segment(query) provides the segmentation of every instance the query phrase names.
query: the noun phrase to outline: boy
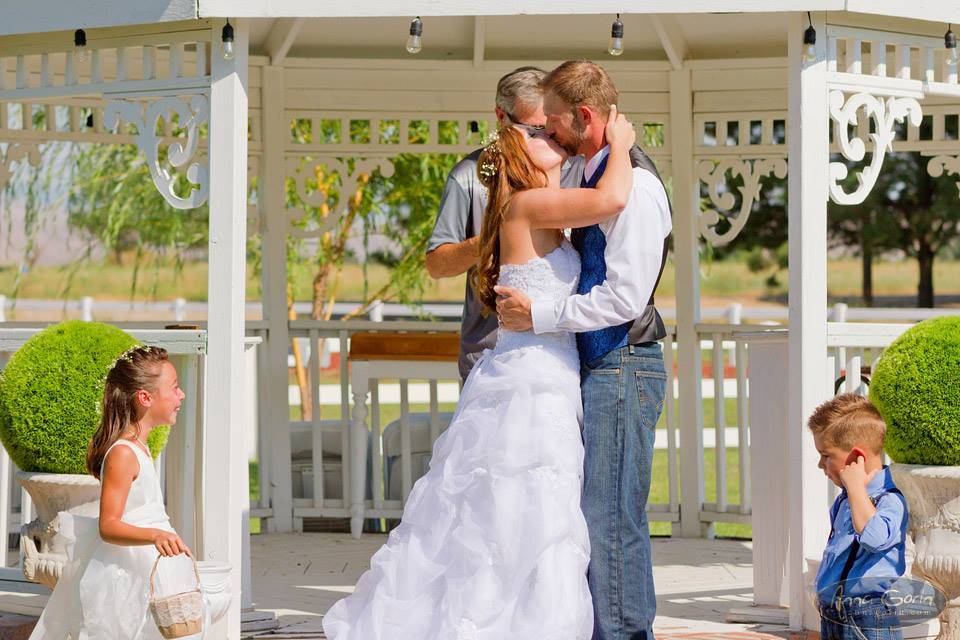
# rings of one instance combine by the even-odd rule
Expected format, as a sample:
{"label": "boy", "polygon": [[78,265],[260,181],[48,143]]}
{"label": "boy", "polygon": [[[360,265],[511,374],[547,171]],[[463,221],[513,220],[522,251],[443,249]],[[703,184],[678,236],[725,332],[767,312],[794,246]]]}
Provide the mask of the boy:
{"label": "boy", "polygon": [[883,602],[884,591],[905,571],[904,554],[908,515],[906,501],[895,485],[890,470],[882,464],[882,457],[885,424],[878,410],[864,397],[852,394],[842,394],[826,402],[816,409],[808,421],[820,457],[818,466],[841,490],[831,508],[832,528],[816,579],[816,587],[821,616],[821,640],[900,639],[901,635],[894,610]]}

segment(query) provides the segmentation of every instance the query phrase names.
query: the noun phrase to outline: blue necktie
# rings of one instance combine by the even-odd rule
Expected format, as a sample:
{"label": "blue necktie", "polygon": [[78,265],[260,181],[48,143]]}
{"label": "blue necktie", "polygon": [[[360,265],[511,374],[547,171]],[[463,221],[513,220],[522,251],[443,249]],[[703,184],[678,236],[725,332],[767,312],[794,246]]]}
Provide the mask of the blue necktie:
{"label": "blue necktie", "polygon": [[[582,295],[590,292],[593,287],[602,284],[606,278],[606,267],[605,258],[606,238],[599,225],[595,224],[587,227],[573,229],[571,233],[571,242],[581,256],[581,272],[577,292]],[[577,345],[581,363],[587,364],[626,344],[631,322],[622,325],[576,334]],[[581,182],[581,188],[595,188],[606,168],[607,156],[601,162],[588,181],[585,176]]]}

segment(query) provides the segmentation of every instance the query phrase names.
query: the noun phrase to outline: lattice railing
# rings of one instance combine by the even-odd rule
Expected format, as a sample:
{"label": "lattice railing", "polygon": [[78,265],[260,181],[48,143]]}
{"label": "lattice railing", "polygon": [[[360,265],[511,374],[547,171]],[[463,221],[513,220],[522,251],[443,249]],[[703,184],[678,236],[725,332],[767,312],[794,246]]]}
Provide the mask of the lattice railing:
{"label": "lattice railing", "polygon": [[787,136],[786,127],[787,113],[783,111],[742,111],[734,112],[700,113],[694,117],[694,156],[714,158],[733,155],[740,157],[782,157],[787,155]]}
{"label": "lattice railing", "polygon": [[[496,121],[491,112],[369,112],[353,110],[335,111],[289,110],[285,111],[290,121],[291,130],[300,134],[285,141],[285,152],[289,155],[331,154],[390,155],[401,153],[467,153],[476,149],[496,126]],[[647,131],[651,140],[644,147],[651,156],[667,157],[669,144],[668,118],[661,114],[626,114],[639,130]]]}
{"label": "lattice railing", "polygon": [[[894,33],[830,25],[827,30],[827,62],[828,72],[840,75],[844,80],[869,86],[877,77],[925,84],[926,92],[947,95],[960,95],[958,83],[957,65],[950,64],[943,38]],[[910,82],[902,83],[904,90],[909,90]]]}
{"label": "lattice railing", "polygon": [[87,56],[83,59],[74,53],[72,34],[58,33],[62,42],[59,47],[51,47],[49,39],[5,38],[0,43],[0,101],[53,98],[75,95],[97,96],[105,94],[157,93],[177,89],[209,87],[210,23],[203,19],[177,29],[158,29],[154,24],[120,32],[108,30],[90,30],[87,34]]}

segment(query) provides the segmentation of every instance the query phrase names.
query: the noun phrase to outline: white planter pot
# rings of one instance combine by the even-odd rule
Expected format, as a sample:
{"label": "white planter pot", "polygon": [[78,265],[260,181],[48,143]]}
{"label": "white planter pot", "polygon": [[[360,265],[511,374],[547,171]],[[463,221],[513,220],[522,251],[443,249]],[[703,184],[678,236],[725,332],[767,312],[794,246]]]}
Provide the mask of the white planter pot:
{"label": "white planter pot", "polygon": [[100,491],[100,482],[91,476],[83,475],[18,472],[16,476],[17,481],[31,495],[37,514],[37,518],[21,527],[20,547],[25,577],[29,580],[53,588],[61,575],[66,560],[65,543],[59,532],[59,513],[85,504],[98,502]]}
{"label": "white planter pot", "polygon": [[915,545],[915,557],[913,567],[913,575],[930,583],[942,591],[947,598],[947,605],[940,617],[940,632],[937,640],[960,640],[960,466],[939,466],[891,464],[890,467],[896,483],[906,498],[910,512],[909,533]]}
{"label": "white planter pot", "polygon": [[216,623],[226,614],[233,596],[231,586],[231,564],[212,561],[199,561],[198,566],[206,610],[209,617],[209,622]]}

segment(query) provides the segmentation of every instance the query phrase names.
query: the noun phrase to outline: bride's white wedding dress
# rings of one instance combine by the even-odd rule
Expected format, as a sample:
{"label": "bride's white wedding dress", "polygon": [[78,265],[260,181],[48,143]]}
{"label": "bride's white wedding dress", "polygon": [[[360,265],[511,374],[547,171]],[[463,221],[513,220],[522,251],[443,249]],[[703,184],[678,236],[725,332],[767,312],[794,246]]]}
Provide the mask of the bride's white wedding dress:
{"label": "bride's white wedding dress", "polygon": [[[496,348],[486,352],[473,369],[462,390],[459,405],[448,429],[436,441],[429,470],[412,488],[400,524],[371,560],[371,568],[360,579],[353,594],[335,604],[322,621],[328,639],[332,640],[587,640],[593,632],[593,612],[586,576],[589,554],[588,530],[580,508],[583,456],[580,426],[582,419],[578,355],[572,333],[540,334],[500,331]],[[522,290],[531,297],[561,300],[575,292],[580,269],[578,254],[566,240],[549,254],[521,265],[501,265],[499,283]]]}

